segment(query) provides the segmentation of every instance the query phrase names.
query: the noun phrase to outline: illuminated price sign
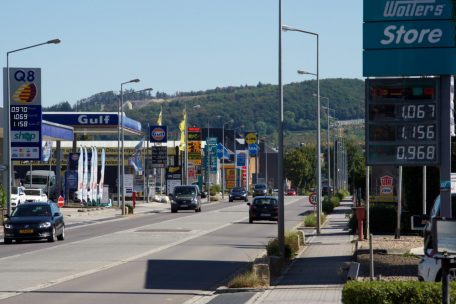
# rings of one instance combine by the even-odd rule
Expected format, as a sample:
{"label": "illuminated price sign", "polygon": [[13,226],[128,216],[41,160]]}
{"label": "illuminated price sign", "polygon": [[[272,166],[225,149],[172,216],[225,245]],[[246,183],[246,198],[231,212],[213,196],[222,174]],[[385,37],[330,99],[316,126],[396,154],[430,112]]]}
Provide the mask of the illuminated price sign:
{"label": "illuminated price sign", "polygon": [[439,107],[439,91],[438,78],[418,79],[407,78],[401,79],[370,79],[366,81],[366,153],[368,165],[419,165],[437,165],[439,161],[439,120],[440,116]]}

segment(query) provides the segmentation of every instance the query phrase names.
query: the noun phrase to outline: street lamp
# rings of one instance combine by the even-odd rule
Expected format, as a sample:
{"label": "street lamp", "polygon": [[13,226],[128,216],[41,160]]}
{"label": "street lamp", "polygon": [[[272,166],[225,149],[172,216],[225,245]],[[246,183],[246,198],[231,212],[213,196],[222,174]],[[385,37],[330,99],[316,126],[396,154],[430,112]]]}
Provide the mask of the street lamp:
{"label": "street lamp", "polygon": [[[333,110],[329,108],[329,99],[328,97],[320,96],[321,99],[326,99],[327,101],[327,107],[322,106],[320,107],[327,110],[327,158],[328,178],[328,194],[330,198],[331,196],[331,181],[330,162],[330,126],[329,128],[330,122],[330,112],[328,111]],[[313,96],[315,97],[317,96],[314,92]]]}
{"label": "street lamp", "polygon": [[[327,147],[328,159],[328,185],[330,188],[331,190],[331,186],[333,186],[332,188],[334,191],[334,182],[331,182],[331,166],[330,147],[330,141],[331,143],[330,136],[330,111],[333,111],[334,115],[333,118],[335,118],[335,109],[334,109],[327,107],[322,106],[322,108],[327,110],[327,141],[328,149]],[[334,169],[333,172],[333,181],[335,177]],[[330,197],[331,196],[331,192],[329,192]],[[329,104],[329,98],[328,100],[328,106]],[[327,97],[323,97],[321,98],[325,98]]]}
{"label": "street lamp", "polygon": [[5,186],[7,207],[7,214],[10,215],[10,207],[11,185],[12,180],[11,175],[13,171],[12,168],[12,163],[10,153],[11,142],[10,133],[10,106],[11,102],[10,81],[9,56],[12,53],[18,52],[24,50],[48,44],[58,44],[62,41],[59,39],[53,39],[46,42],[37,44],[22,48],[9,51],[6,54],[7,64],[6,62],[7,92],[7,97],[4,103],[4,122],[3,131],[4,135],[3,146],[3,160],[6,166],[6,174],[3,174],[3,185]]}
{"label": "street lamp", "polygon": [[317,159],[317,202],[318,206],[317,211],[317,235],[319,235],[321,231],[321,221],[320,217],[322,212],[321,195],[321,164],[320,153],[321,149],[320,136],[321,131],[320,120],[320,95],[319,72],[319,34],[284,25],[280,27],[282,31],[293,31],[311,35],[316,37],[316,73],[311,73],[302,71],[298,71],[299,74],[307,74],[316,76],[317,86],[317,147],[316,151]]}
{"label": "street lamp", "polygon": [[[223,123],[222,126],[222,166],[222,200],[224,199],[225,187],[225,168],[224,163],[225,157],[224,159],[225,143],[225,137],[224,135],[225,125],[229,124],[234,122],[234,120],[232,119],[228,121]],[[220,118],[220,117],[221,116],[217,117]]]}
{"label": "street lamp", "polygon": [[[117,185],[118,191],[117,204],[120,205],[120,189],[122,189],[122,209],[121,214],[125,216],[125,199],[124,176],[124,138],[123,115],[123,85],[130,83],[137,83],[141,81],[138,79],[134,79],[129,81],[121,83],[120,99],[118,105],[118,181]],[[122,163],[120,160],[120,152],[122,152]],[[121,150],[120,149],[120,141],[122,141]],[[120,168],[121,165],[122,171]]]}

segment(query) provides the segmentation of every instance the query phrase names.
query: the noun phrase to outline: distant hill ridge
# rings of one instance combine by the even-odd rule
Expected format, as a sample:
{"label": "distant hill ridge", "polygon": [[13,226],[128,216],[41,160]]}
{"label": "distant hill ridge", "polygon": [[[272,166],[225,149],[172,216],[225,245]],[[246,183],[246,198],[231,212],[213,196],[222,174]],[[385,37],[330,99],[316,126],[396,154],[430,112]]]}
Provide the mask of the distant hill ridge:
{"label": "distant hill ridge", "polygon": [[[185,106],[188,114],[188,124],[203,127],[222,127],[223,123],[233,119],[234,124],[224,124],[227,129],[244,125],[244,130],[255,130],[260,134],[273,137],[277,134],[278,106],[278,89],[277,85],[259,83],[255,86],[247,86],[216,88],[211,90],[192,92],[179,92],[172,96],[159,92],[136,92],[129,90],[124,91],[124,109],[128,116],[141,122],[144,126],[155,123],[162,108],[163,125],[168,125],[169,131],[176,132]],[[329,98],[330,115],[342,120],[347,120],[364,118],[364,81],[359,79],[339,79],[320,79],[321,106],[327,107]],[[300,82],[284,85],[284,127],[286,131],[307,131],[316,129],[316,80]],[[113,91],[101,92],[79,101],[74,105],[65,102],[43,109],[47,111],[117,111],[119,95]],[[321,108],[322,120],[326,118],[326,109]]]}

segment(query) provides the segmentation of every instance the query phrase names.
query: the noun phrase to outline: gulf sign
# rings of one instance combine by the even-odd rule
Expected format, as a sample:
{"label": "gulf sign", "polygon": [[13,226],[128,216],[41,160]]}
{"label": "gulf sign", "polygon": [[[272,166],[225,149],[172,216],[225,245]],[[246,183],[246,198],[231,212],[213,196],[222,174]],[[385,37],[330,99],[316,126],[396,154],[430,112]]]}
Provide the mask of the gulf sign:
{"label": "gulf sign", "polygon": [[151,143],[166,143],[167,141],[167,126],[149,126],[149,138]]}

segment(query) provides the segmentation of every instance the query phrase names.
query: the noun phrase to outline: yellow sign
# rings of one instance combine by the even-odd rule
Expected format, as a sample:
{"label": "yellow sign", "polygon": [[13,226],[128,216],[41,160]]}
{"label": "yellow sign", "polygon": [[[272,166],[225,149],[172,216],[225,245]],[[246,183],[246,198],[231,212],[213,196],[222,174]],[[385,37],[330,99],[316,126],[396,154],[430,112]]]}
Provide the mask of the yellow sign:
{"label": "yellow sign", "polygon": [[246,143],[249,144],[253,144],[257,142],[257,134],[254,132],[248,132],[250,133],[246,133],[245,138]]}

